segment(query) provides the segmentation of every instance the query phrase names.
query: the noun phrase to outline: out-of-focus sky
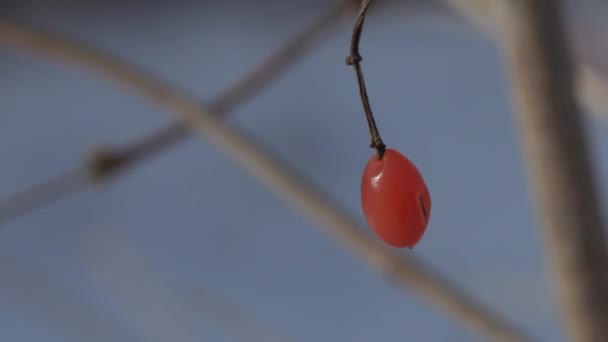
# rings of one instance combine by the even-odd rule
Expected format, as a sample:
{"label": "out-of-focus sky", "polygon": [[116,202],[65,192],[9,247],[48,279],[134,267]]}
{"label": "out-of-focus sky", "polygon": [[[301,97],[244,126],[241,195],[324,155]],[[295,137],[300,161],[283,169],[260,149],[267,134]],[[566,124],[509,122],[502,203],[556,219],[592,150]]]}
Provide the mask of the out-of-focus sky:
{"label": "out-of-focus sky", "polygon": [[[194,138],[139,167],[105,187],[75,195],[0,228],[0,340],[9,341],[245,341],[236,329],[252,338],[262,333],[288,337],[297,341],[480,341],[471,332],[411,293],[395,288],[299,213],[293,211],[208,142]],[[500,59],[493,43],[457,18],[426,8],[422,12],[399,3],[371,10],[360,47],[370,96],[384,142],[408,155],[423,172],[433,197],[433,216],[423,241],[412,252],[496,309],[510,317],[545,341],[561,341],[545,270],[541,240],[527,192],[527,185]],[[209,101],[322,13],[330,5],[326,2],[167,1],[93,2],[29,0],[4,4],[7,15],[57,30],[112,51]],[[81,69],[0,47],[0,198],[78,165],[84,152],[93,144],[130,142],[172,121],[167,114]],[[352,70],[344,65],[354,18],[345,18],[318,48],[267,89],[232,114],[230,122],[252,133],[360,218],[359,183],[364,165],[371,154],[367,129]],[[576,8],[574,28],[601,38],[606,9],[590,0]],[[608,166],[608,133],[602,120],[588,120],[601,177]],[[597,58],[600,45],[584,43],[590,35],[578,35],[577,43]],[[257,321],[240,323],[226,306],[238,308]]]}

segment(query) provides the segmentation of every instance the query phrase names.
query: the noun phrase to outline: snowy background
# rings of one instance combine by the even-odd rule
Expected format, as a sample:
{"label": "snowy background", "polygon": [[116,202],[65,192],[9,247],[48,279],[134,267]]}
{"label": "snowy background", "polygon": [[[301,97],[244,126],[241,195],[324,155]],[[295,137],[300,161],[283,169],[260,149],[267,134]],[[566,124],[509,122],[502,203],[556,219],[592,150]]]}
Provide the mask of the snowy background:
{"label": "snowy background", "polygon": [[[0,227],[0,341],[268,341],[275,337],[298,341],[479,341],[469,330],[409,292],[395,288],[299,213],[294,212],[214,147],[194,137],[101,188],[83,192]],[[363,68],[379,128],[386,143],[410,156],[423,172],[432,194],[433,212],[428,232],[413,252],[490,305],[546,341],[561,341],[545,269],[541,241],[528,197],[527,186],[500,58],[493,43],[457,17],[437,8],[415,8],[394,2],[371,10],[362,39]],[[59,1],[29,1],[0,2],[4,15],[60,31],[114,52],[209,101],[330,7],[327,1]],[[97,143],[128,143],[171,122],[169,115],[86,71],[0,46],[0,198],[79,165],[84,152]],[[372,151],[352,69],[344,65],[354,18],[345,18],[317,48],[266,90],[231,114],[230,121],[256,136],[360,218],[359,183],[363,168]],[[600,24],[608,10],[592,1],[579,1],[573,16],[574,29],[604,35],[608,26]],[[601,120],[588,120],[601,176],[608,171],[608,133]],[[600,54],[601,44],[585,44],[590,35],[577,35],[577,46],[589,47],[588,54]]]}

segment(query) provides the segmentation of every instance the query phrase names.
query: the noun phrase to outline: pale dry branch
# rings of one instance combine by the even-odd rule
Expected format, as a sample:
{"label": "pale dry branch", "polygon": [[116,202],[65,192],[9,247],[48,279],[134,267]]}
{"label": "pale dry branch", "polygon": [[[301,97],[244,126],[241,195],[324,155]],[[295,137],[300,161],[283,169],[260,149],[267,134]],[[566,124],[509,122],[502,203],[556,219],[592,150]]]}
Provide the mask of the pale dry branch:
{"label": "pale dry branch", "polygon": [[[576,64],[577,80],[576,78],[577,86],[575,90],[581,102],[588,109],[590,113],[596,115],[605,120],[608,120],[608,81],[597,72],[596,67],[587,61],[581,60]],[[457,13],[461,15],[469,21],[475,26],[482,30],[483,33],[493,36],[497,35],[497,29],[492,14],[491,5],[497,1],[491,0],[441,0]]]}
{"label": "pale dry branch", "polygon": [[522,147],[526,158],[531,181],[531,187],[542,221],[548,260],[553,270],[562,310],[563,322],[572,341],[583,342],[608,341],[608,254],[605,243],[604,223],[601,214],[588,144],[574,91],[574,72],[562,18],[562,2],[553,0],[537,1],[497,1],[494,14],[499,32],[508,71],[511,77],[511,90],[518,119],[522,140]]}
{"label": "pale dry branch", "polygon": [[3,21],[0,25],[0,41],[49,57],[59,57],[65,61],[86,67],[91,71],[130,89],[145,99],[157,104],[177,117],[183,124],[187,125],[195,132],[211,142],[246,169],[294,208],[306,215],[365,261],[374,269],[401,287],[414,289],[419,294],[460,321],[495,340],[514,341],[527,341],[533,339],[497,313],[486,307],[415,258],[385,247],[370,236],[360,222],[346,212],[314,185],[299,176],[297,172],[262,148],[260,144],[240,129],[226,125],[213,113],[199,104],[198,100],[184,92],[156,79],[142,69],[93,48],[81,45],[59,36],[25,28]]}
{"label": "pale dry branch", "polygon": [[[105,181],[120,172],[124,172],[141,160],[154,156],[190,136],[189,131],[181,122],[175,122],[126,146],[114,147],[104,147],[94,150],[89,155],[85,166],[35,185],[10,197],[0,201],[0,225],[10,221],[85,188],[92,182]],[[218,116],[223,116],[262,90],[303,56],[322,38],[326,37],[331,28],[337,26],[340,17],[353,9],[352,0],[341,0],[315,21],[292,39],[234,85],[225,91],[216,99],[211,102],[210,106]],[[50,35],[36,35],[34,30],[29,30],[9,22],[0,23],[0,43],[19,46],[23,44],[32,49],[42,49],[56,57],[81,60],[84,64],[96,64],[96,57],[85,51],[75,51],[61,44]],[[102,72],[116,76],[116,70],[109,69]]]}

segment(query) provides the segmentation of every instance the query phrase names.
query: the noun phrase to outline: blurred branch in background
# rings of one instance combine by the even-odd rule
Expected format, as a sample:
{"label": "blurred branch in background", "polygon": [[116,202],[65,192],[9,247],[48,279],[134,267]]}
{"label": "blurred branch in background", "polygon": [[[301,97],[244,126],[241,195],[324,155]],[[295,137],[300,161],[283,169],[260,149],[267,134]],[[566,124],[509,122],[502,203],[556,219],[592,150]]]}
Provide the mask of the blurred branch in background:
{"label": "blurred branch in background", "polygon": [[[597,115],[608,121],[608,82],[606,78],[602,77],[596,66],[583,59],[578,61],[576,71],[579,74],[576,80],[577,84],[576,92],[581,101],[593,114]],[[497,33],[494,20],[493,20],[491,7],[494,1],[488,0],[441,0],[454,11],[461,15],[485,33],[493,36]]]}
{"label": "blurred branch in background", "polygon": [[[152,156],[177,143],[189,136],[189,130],[179,122],[176,122],[138,140],[127,146],[95,149],[84,166],[30,187],[19,193],[0,201],[0,225],[10,221],[72,193],[83,189],[92,182],[105,181],[115,174],[125,171],[139,161]],[[211,106],[218,116],[223,116],[262,90],[314,47],[330,30],[338,24],[341,16],[355,9],[351,0],[341,0],[307,28],[290,40],[287,44],[265,60],[256,68],[212,102]],[[36,31],[5,21],[0,21],[0,44],[21,46],[35,50],[43,49],[46,53],[65,58],[78,60],[80,64],[96,64],[97,56],[86,48],[72,49],[69,45],[61,44],[61,39],[56,39],[49,34],[40,34]],[[118,71],[108,68],[102,72],[112,75]]]}
{"label": "blurred branch in background", "polygon": [[0,24],[0,41],[48,57],[57,58],[85,67],[131,90],[175,115],[182,123],[213,143],[245,168],[293,207],[305,214],[365,261],[374,269],[401,287],[414,289],[420,295],[431,301],[455,318],[495,340],[516,341],[527,341],[533,339],[494,311],[486,307],[412,256],[407,256],[379,244],[356,219],[347,213],[315,186],[299,176],[297,172],[265,150],[242,130],[225,125],[218,116],[199,104],[197,99],[154,78],[139,68],[93,48],[81,45],[56,35],[24,28],[18,25],[5,22]]}
{"label": "blurred branch in background", "polygon": [[214,322],[221,327],[238,341],[242,341],[285,342],[297,340],[270,326],[261,321],[251,313],[245,310],[227,297],[223,296],[199,283],[195,290],[186,293],[183,300],[187,301],[187,306],[193,311],[199,313],[209,321]]}
{"label": "blurred branch in background", "polygon": [[150,259],[126,238],[121,231],[106,226],[94,231],[89,238],[91,246],[87,249],[91,255],[84,256],[87,261],[86,269],[90,277],[103,293],[108,295],[112,303],[119,306],[126,319],[143,340],[164,342],[169,341],[200,341],[198,330],[201,329],[200,316],[219,327],[224,334],[233,337],[235,341],[290,342],[292,338],[260,321],[237,305],[229,302],[214,291],[197,284],[197,291],[185,291],[155,270]]}
{"label": "blurred branch in background", "polygon": [[56,281],[52,275],[39,272],[24,262],[3,254],[0,258],[0,270],[2,270],[2,281],[0,295],[0,303],[3,313],[11,310],[32,321],[43,326],[60,340],[86,341],[91,342],[124,341],[138,342],[142,341],[130,328],[118,321],[108,317],[107,312],[94,303],[89,301],[86,297],[66,287],[64,283]]}
{"label": "blurred branch in background", "polygon": [[83,169],[74,169],[41,182],[4,199],[0,203],[0,225],[20,216],[26,215],[37,209],[59,200],[83,189],[90,184],[89,173]]}
{"label": "blurred branch in background", "polygon": [[553,269],[562,307],[563,322],[572,341],[583,342],[608,341],[608,256],[603,222],[584,127],[574,92],[574,72],[562,18],[562,1],[547,0],[543,1],[500,1],[495,3],[495,17],[499,29],[508,71],[511,77],[511,90],[518,116],[522,139],[522,147],[527,160],[532,189],[544,226],[545,245],[549,262]]}
{"label": "blurred branch in background", "polygon": [[[112,175],[128,169],[139,161],[152,156],[181,141],[189,136],[187,128],[178,122],[160,129],[126,146],[101,148],[90,155],[89,162],[85,167],[72,170],[62,175],[33,186],[0,202],[0,225],[66,196],[73,192],[84,189],[92,180],[86,179],[87,174],[95,181],[106,180]],[[337,23],[340,16],[352,9],[354,13],[360,2],[356,0],[342,0],[305,30],[295,37],[285,46],[267,59],[257,68],[211,103],[210,107],[219,115],[225,115],[261,90],[311,49],[317,41]],[[584,61],[579,66],[580,78],[577,90],[582,102],[586,104],[593,113],[608,117],[608,84],[605,77],[598,72],[592,63]],[[441,0],[453,9],[489,33],[496,33],[492,20],[488,0]],[[13,32],[10,22],[0,23],[0,43],[22,45],[18,32]],[[411,6],[420,6],[428,3],[415,0],[411,0],[407,2]],[[59,47],[55,53],[61,55],[67,53]],[[43,45],[49,43],[42,40],[35,43]],[[380,5],[386,5],[385,1],[380,1]],[[73,175],[75,179],[68,179]]]}

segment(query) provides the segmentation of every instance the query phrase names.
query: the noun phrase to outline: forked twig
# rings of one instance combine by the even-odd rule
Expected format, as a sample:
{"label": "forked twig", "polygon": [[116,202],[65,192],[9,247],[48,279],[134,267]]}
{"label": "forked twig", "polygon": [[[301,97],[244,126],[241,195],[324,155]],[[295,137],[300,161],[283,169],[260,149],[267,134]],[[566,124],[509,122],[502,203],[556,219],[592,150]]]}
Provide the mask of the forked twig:
{"label": "forked twig", "polygon": [[146,72],[134,66],[100,51],[74,43],[64,38],[22,28],[18,26],[4,23],[0,25],[0,37],[18,37],[18,46],[48,57],[60,57],[69,62],[86,67],[92,71],[132,90],[137,94],[174,114],[181,122],[228,154],[292,206],[308,216],[370,265],[374,269],[404,288],[412,288],[460,321],[495,340],[514,341],[528,341],[533,339],[518,329],[499,314],[487,308],[413,257],[398,253],[381,245],[367,233],[363,226],[315,186],[299,176],[297,172],[265,150],[253,139],[241,130],[227,126],[216,115],[200,105],[197,99],[152,77]]}

